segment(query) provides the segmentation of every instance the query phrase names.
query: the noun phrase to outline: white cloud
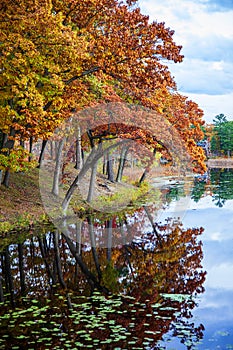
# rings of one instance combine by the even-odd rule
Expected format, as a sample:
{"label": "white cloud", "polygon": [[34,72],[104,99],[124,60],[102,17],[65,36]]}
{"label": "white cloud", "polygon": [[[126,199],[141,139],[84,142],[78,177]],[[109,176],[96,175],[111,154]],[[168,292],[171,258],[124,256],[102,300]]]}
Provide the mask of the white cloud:
{"label": "white cloud", "polygon": [[205,113],[205,119],[207,123],[211,123],[214,117],[219,114],[221,113],[225,114],[228,120],[233,120],[233,92],[229,93],[230,94],[218,95],[213,95],[193,93],[187,93],[183,92],[183,94],[187,96],[192,100],[196,102]]}
{"label": "white cloud", "polygon": [[211,122],[213,117],[220,113],[227,115],[229,119],[233,119],[233,26],[232,22],[233,14],[233,7],[231,1],[227,0],[220,1],[216,0],[166,0],[162,1],[158,0],[139,0],[139,5],[143,13],[148,14],[151,20],[156,20],[159,22],[165,22],[165,25],[175,31],[174,38],[176,43],[183,46],[184,61],[179,64],[172,64],[168,66],[176,80],[179,92],[197,102],[204,111],[204,117],[207,122]]}
{"label": "white cloud", "polygon": [[[228,94],[233,92],[233,63],[213,61],[211,62],[198,59],[185,59],[182,63],[178,65],[174,64],[170,65],[170,69],[172,73],[175,77],[177,84],[178,90],[185,91],[191,93],[198,93],[202,94],[215,95]],[[221,64],[221,71],[219,68]]]}
{"label": "white cloud", "polygon": [[233,270],[233,264],[230,264],[225,262],[219,265],[216,265],[211,268],[209,268],[205,285],[209,287],[210,288],[220,288],[229,290],[233,290],[233,279],[229,277],[232,276]]}

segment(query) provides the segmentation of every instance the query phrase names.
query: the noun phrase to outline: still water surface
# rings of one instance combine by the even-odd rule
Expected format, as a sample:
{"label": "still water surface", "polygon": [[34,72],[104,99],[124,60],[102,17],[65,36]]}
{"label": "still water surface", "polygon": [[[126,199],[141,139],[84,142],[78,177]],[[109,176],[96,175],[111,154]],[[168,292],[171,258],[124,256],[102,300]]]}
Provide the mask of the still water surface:
{"label": "still water surface", "polygon": [[64,235],[56,230],[43,228],[37,233],[22,233],[17,240],[10,237],[1,239],[0,252],[0,349],[156,349],[177,350],[182,349],[215,350],[233,349],[233,171],[228,169],[212,169],[206,178],[183,182],[177,180],[166,178],[156,193],[154,203],[145,205],[136,211],[106,218],[100,217],[96,218],[90,217],[72,224],[68,235]]}

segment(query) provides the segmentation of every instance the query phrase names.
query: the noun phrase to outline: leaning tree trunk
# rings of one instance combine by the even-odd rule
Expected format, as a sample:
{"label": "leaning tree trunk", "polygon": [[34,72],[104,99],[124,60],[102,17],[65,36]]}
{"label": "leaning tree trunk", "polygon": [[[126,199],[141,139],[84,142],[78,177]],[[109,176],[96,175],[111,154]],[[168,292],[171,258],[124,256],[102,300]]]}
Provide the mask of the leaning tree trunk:
{"label": "leaning tree trunk", "polygon": [[32,155],[33,141],[33,137],[30,137],[29,140],[29,155],[28,160],[30,163],[32,159]]}
{"label": "leaning tree trunk", "polygon": [[[139,181],[139,185],[143,184],[142,183],[145,179],[150,170],[149,167],[150,166],[146,167],[146,168],[143,173]],[[155,156],[156,152],[156,148],[154,148],[153,152],[153,156]]]}
{"label": "leaning tree trunk", "polygon": [[48,141],[49,140],[42,140],[42,145],[40,154],[38,162],[39,163],[37,167],[40,168],[42,163],[45,149],[46,145]]}
{"label": "leaning tree trunk", "polygon": [[72,254],[79,265],[81,270],[86,277],[89,283],[93,289],[96,288],[100,291],[105,293],[108,294],[109,294],[109,290],[105,287],[100,285],[100,284],[96,277],[90,270],[83,260],[81,256],[78,254],[77,254],[75,246],[72,241],[68,236],[64,235],[64,237],[67,243],[71,253]]}
{"label": "leaning tree trunk", "polygon": [[93,147],[91,152],[85,162],[85,163],[80,171],[69,188],[62,203],[62,208],[64,212],[65,214],[67,210],[72,196],[78,186],[78,184],[85,175],[89,169],[91,169],[94,163],[95,163],[108,152],[119,145],[119,146],[130,141],[126,140],[125,140],[110,146],[106,149],[104,150],[100,148],[97,149],[97,150]]}

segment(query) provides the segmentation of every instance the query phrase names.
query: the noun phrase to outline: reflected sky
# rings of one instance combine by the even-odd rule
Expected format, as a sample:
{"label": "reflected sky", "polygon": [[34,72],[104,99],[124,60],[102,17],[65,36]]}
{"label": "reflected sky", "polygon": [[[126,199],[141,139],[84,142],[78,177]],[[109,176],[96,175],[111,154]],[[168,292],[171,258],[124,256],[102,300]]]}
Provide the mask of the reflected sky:
{"label": "reflected sky", "polygon": [[[193,312],[195,323],[201,323],[205,326],[204,339],[193,349],[204,350],[217,350],[233,349],[233,200],[227,200],[222,208],[217,207],[211,196],[204,196],[197,203],[190,199],[186,199],[182,198],[177,202],[172,203],[167,210],[160,214],[160,220],[168,216],[174,217],[181,216],[184,227],[203,227],[204,231],[201,238],[203,243],[204,258],[203,261],[203,267],[207,272],[206,280],[204,285],[206,290],[199,298],[199,305]],[[185,346],[179,343],[174,339],[171,343],[166,345],[166,350],[175,349],[185,349]],[[186,203],[187,207],[180,210],[182,203]]]}

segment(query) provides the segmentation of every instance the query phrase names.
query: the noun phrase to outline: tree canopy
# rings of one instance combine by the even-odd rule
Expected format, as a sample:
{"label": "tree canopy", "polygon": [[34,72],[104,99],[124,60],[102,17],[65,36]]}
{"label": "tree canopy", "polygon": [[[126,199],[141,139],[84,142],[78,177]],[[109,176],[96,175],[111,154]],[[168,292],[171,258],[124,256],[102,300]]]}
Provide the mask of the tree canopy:
{"label": "tree canopy", "polygon": [[[197,104],[176,92],[176,84],[165,61],[182,62],[181,47],[174,42],[173,37],[174,31],[166,27],[164,23],[150,22],[149,17],[142,14],[136,1],[100,0],[44,0],[40,1],[22,0],[15,1],[3,0],[0,5],[0,116],[1,151],[0,168],[6,171],[18,171],[19,166],[26,169],[28,153],[23,149],[17,165],[10,167],[6,157],[12,157],[25,140],[47,139],[62,122],[71,116],[73,112],[102,103],[121,101],[147,107],[159,113],[176,128],[193,160],[195,170],[200,171],[205,168],[203,151],[195,144],[203,135],[201,129],[203,112],[199,108]],[[155,117],[154,128],[157,122]]]}

